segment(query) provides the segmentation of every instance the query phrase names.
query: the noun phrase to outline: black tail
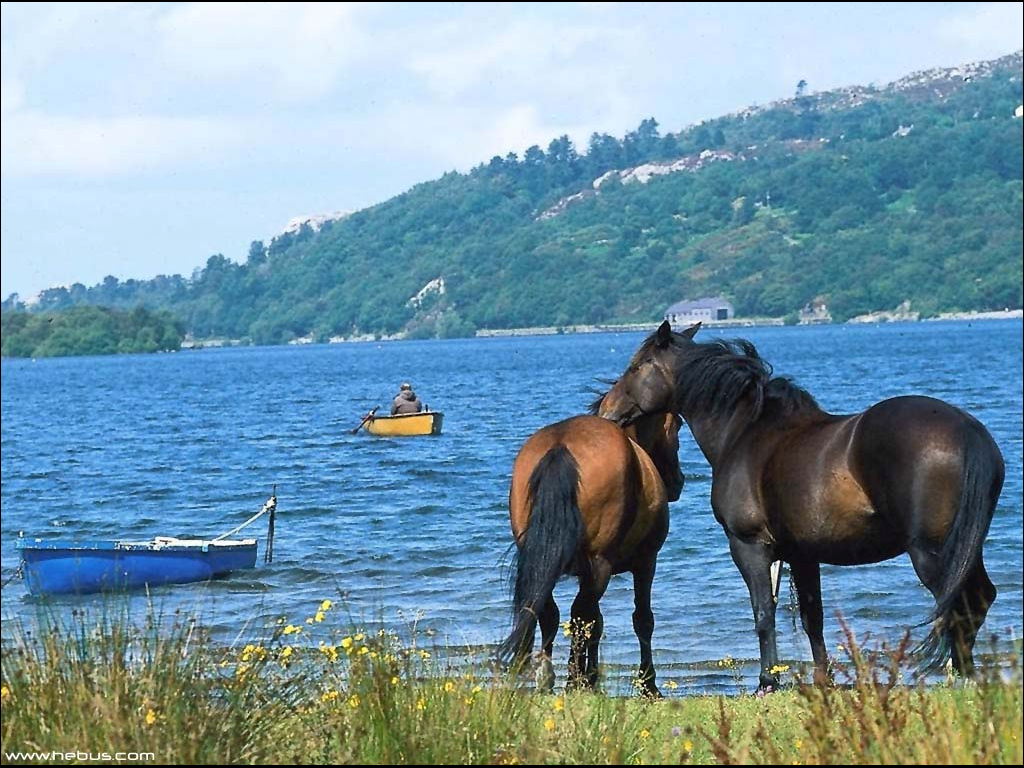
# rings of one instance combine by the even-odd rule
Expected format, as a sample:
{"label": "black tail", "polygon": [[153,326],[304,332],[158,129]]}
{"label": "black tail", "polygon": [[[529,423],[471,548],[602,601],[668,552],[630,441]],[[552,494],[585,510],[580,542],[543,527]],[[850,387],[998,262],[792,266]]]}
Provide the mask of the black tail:
{"label": "black tail", "polygon": [[531,652],[538,618],[557,581],[576,560],[583,534],[583,522],[578,508],[577,493],[579,481],[578,465],[566,446],[558,446],[548,451],[535,468],[529,479],[528,501],[530,512],[528,527],[514,557],[514,625],[510,635],[500,646],[499,657],[505,661],[522,659]]}
{"label": "black tail", "polygon": [[983,426],[972,420],[964,425],[964,439],[960,504],[939,555],[942,571],[936,598],[936,607],[927,621],[933,622],[931,631],[918,649],[925,669],[934,669],[943,665],[950,656],[954,639],[952,630],[955,610],[961,606],[965,582],[978,564],[1004,479],[1005,468],[1001,453],[993,440]]}

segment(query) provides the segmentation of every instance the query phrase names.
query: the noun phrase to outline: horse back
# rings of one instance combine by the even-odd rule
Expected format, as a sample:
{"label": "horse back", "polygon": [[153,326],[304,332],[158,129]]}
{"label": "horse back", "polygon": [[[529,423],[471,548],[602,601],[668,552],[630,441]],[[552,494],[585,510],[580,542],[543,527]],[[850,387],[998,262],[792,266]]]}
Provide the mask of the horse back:
{"label": "horse back", "polygon": [[[526,441],[514,462],[510,492],[510,519],[513,535],[520,542],[529,524],[531,505],[529,494],[530,478],[545,455],[557,447],[566,447],[578,466],[579,480],[577,500],[585,531],[585,547],[588,554],[605,556],[614,565],[626,558],[627,548],[633,549],[659,533],[663,524],[667,534],[667,524],[658,517],[659,508],[650,509],[648,503],[659,498],[657,488],[652,488],[650,478],[652,471],[663,500],[666,493],[650,458],[614,422],[595,416],[577,416],[542,428]],[[658,546],[665,540],[662,533]]]}
{"label": "horse back", "polygon": [[[824,563],[847,564],[878,562],[904,552],[912,540],[941,546],[958,508],[965,451],[965,430],[985,430],[972,416],[942,401],[918,395],[885,400],[857,415],[827,418],[794,430],[776,444],[760,479],[770,529],[784,557],[812,557]],[[985,431],[984,435],[998,456],[998,450]]]}
{"label": "horse back", "polygon": [[1004,472],[1002,455],[986,428],[970,414],[941,400],[922,396],[905,396],[882,401],[864,412],[857,429],[852,462],[861,483],[876,509],[898,526],[907,539],[941,546],[959,506],[965,466],[970,462],[983,465],[1001,479]]}

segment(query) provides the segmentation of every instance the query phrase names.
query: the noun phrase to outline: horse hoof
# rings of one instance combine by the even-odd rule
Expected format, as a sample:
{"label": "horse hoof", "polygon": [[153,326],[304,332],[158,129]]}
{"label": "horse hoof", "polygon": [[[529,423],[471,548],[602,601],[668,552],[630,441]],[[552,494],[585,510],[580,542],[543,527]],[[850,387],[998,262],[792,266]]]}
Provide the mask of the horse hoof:
{"label": "horse hoof", "polygon": [[555,674],[553,664],[548,658],[542,658],[539,663],[535,675],[535,684],[538,691],[546,693],[550,693],[554,690]]}

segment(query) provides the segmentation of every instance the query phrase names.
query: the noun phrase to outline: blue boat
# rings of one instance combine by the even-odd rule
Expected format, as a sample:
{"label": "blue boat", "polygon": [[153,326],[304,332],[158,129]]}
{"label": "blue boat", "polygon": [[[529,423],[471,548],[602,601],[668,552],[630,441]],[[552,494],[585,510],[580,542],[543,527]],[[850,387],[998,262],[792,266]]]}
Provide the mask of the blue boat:
{"label": "blue boat", "polygon": [[149,541],[51,541],[19,539],[17,545],[21,555],[21,569],[28,591],[34,596],[68,594],[80,594],[210,580],[235,570],[255,568],[257,554],[257,539],[225,540],[178,539],[171,537],[158,537]]}

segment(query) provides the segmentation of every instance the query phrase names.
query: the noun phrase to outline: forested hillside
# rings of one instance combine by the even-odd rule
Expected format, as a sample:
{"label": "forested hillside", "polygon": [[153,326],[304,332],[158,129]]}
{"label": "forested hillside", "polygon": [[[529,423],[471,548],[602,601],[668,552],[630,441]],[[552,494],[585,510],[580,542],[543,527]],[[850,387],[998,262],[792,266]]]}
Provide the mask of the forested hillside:
{"label": "forested hillside", "polygon": [[652,117],[621,139],[596,132],[582,150],[564,136],[517,156],[496,157],[465,174],[452,172],[345,218],[283,234],[268,243],[254,242],[244,265],[215,254],[189,279],[178,276],[123,282],[111,277],[99,285],[46,290],[32,309],[47,312],[79,304],[167,309],[197,338],[222,336],[273,344],[308,335],[321,339],[365,333],[428,336],[468,335],[483,328],[654,320],[674,300],[721,294],[733,301],[739,315],[783,316],[816,301],[825,302],[835,320],[908,302],[925,315],[941,311],[1019,308],[1022,304],[1022,119],[1022,60],[1020,52],[993,62],[913,75],[887,87],[850,88],[814,95],[801,81],[792,99],[665,133]]}

